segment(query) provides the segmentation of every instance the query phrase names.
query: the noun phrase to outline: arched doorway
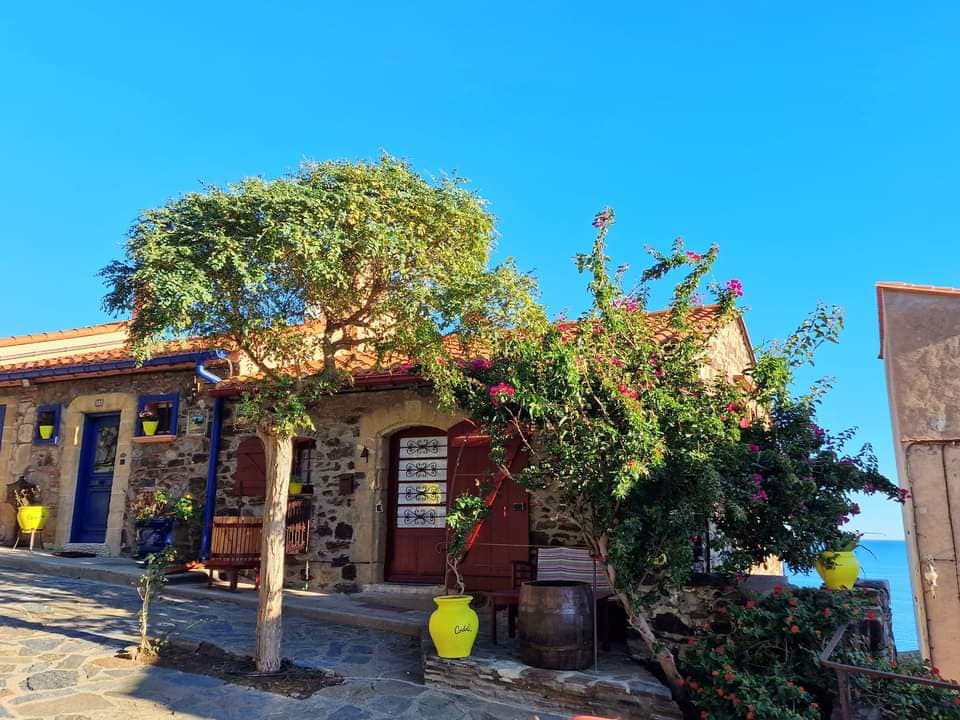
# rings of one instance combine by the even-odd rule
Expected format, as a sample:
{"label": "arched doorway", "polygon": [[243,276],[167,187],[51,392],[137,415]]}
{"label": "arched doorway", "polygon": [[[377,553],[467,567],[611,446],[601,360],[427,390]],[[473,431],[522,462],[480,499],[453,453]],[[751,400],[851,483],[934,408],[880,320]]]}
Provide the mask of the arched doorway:
{"label": "arched doorway", "polygon": [[[437,428],[421,426],[398,432],[392,437],[389,489],[387,557],[384,576],[387,581],[431,584],[443,582],[445,571],[443,547],[446,539],[446,513],[450,503],[463,492],[483,492],[490,504],[490,512],[462,566],[468,589],[489,590],[510,587],[512,560],[527,560],[529,556],[529,497],[525,491],[500,473],[490,460],[490,439],[478,431],[473,423],[465,420],[445,432]],[[526,456],[517,442],[507,448],[507,463],[514,473],[525,465]]]}

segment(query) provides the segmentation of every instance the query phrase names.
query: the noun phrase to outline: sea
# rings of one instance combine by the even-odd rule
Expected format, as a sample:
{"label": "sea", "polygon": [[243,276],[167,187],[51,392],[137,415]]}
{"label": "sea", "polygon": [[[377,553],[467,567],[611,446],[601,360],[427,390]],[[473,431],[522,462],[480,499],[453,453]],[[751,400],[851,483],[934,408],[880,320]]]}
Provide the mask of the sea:
{"label": "sea", "polygon": [[[913,606],[913,599],[908,564],[906,542],[901,540],[863,540],[855,552],[862,567],[861,578],[886,579],[890,585],[894,638],[899,652],[919,649]],[[788,572],[788,576],[792,584],[807,587],[820,587],[821,580],[815,571],[806,575]]]}

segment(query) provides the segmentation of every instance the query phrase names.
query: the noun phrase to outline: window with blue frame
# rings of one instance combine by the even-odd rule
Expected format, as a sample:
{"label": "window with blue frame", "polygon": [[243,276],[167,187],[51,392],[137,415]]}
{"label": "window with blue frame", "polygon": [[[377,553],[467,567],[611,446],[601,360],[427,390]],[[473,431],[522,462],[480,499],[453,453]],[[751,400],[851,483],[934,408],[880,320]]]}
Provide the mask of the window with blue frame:
{"label": "window with blue frame", "polygon": [[61,405],[57,404],[48,404],[37,407],[36,421],[34,435],[34,444],[57,444],[59,437],[59,433],[61,414]]}
{"label": "window with blue frame", "polygon": [[177,430],[179,403],[179,394],[174,394],[140,396],[138,400],[138,413],[136,431],[137,437],[162,436],[176,436]]}

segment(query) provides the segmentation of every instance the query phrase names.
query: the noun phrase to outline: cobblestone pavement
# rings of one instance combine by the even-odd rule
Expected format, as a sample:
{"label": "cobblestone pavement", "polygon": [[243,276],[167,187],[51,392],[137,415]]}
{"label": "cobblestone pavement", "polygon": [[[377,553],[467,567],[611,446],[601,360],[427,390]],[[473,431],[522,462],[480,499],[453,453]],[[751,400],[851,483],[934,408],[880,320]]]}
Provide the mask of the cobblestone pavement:
{"label": "cobblestone pavement", "polygon": [[[553,716],[484,701],[472,696],[429,690],[422,683],[418,641],[410,637],[296,617],[284,619],[283,655],[302,665],[332,669],[348,678],[346,684],[322,690],[307,700],[297,700],[232,685],[210,677],[139,665],[113,657],[118,649],[134,642],[139,601],[134,589],[88,581],[0,570],[0,718],[41,718],[51,720],[153,720],[157,718],[209,718],[345,720],[383,720],[387,718],[463,720],[560,720]],[[208,641],[234,653],[253,654],[255,612],[229,603],[170,598],[157,601],[150,621],[154,632],[184,639]]]}

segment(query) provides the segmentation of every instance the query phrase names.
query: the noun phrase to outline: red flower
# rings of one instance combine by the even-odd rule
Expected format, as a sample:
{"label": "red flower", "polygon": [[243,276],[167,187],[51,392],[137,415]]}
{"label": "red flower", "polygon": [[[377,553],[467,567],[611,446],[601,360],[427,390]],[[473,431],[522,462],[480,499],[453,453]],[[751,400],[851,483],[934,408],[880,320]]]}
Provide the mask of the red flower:
{"label": "red flower", "polygon": [[496,406],[515,396],[516,391],[512,385],[502,382],[496,385],[491,386],[488,390],[492,403]]}
{"label": "red flower", "polygon": [[638,393],[630,388],[623,384],[618,384],[618,391],[623,395],[632,399],[637,399]]}
{"label": "red flower", "polygon": [[725,653],[725,647],[721,645],[716,648],[716,653],[720,655],[726,654]]}
{"label": "red flower", "polygon": [[748,600],[745,605],[745,608],[749,610],[755,608],[757,603],[753,600]]}
{"label": "red flower", "polygon": [[686,254],[687,258],[693,262],[699,262],[704,257],[700,254],[693,251],[687,251]]}
{"label": "red flower", "polygon": [[797,600],[795,597],[791,597],[790,599],[789,597],[788,603],[790,606],[795,607],[797,606]]}
{"label": "red flower", "polygon": [[824,608],[823,614],[825,617],[829,617],[833,614],[830,608]]}
{"label": "red flower", "polygon": [[728,671],[724,676],[724,680],[727,682],[732,682],[735,678],[734,674]]}
{"label": "red flower", "polygon": [[872,621],[876,619],[876,613],[872,610],[868,610],[866,614],[866,619],[870,621]]}
{"label": "red flower", "polygon": [[614,214],[611,208],[606,208],[600,212],[597,213],[592,223],[593,227],[598,228],[605,228],[614,223]]}
{"label": "red flower", "polygon": [[730,412],[739,412],[740,408],[739,404],[733,402],[726,404],[726,410]]}
{"label": "red flower", "polygon": [[775,596],[779,596],[783,594],[784,590],[783,586],[779,585],[775,585],[773,589],[773,593]]}
{"label": "red flower", "polygon": [[795,624],[790,627],[790,630],[791,634],[797,634],[800,632],[800,628]]}
{"label": "red flower", "polygon": [[748,429],[752,426],[752,421],[749,417],[745,417],[740,419],[739,424],[740,429]]}

